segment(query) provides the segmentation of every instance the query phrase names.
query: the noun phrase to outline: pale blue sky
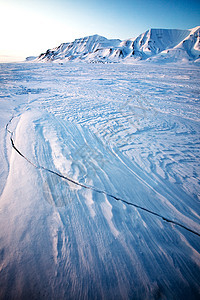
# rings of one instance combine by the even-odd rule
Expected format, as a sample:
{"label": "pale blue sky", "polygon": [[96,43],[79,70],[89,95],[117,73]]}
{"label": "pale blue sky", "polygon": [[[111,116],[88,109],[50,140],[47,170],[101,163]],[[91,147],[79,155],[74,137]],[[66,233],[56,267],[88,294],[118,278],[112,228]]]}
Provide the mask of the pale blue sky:
{"label": "pale blue sky", "polygon": [[94,34],[102,35],[108,38],[118,38],[122,39],[133,38],[150,28],[171,28],[188,29],[200,25],[200,0],[178,0],[174,1],[170,0],[142,0],[138,1],[132,0],[98,0],[100,1],[87,0],[83,1],[79,0],[0,0],[0,20],[1,32],[0,55],[16,56],[23,57],[30,55],[37,55],[63,42],[68,42],[72,41],[76,38]]}

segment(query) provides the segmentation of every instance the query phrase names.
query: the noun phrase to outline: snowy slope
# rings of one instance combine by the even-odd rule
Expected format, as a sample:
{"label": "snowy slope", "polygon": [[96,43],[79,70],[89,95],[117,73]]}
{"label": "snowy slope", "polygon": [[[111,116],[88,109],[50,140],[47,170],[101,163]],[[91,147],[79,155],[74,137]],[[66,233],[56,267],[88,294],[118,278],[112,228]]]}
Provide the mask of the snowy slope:
{"label": "snowy slope", "polygon": [[195,61],[199,59],[200,52],[199,45],[199,27],[189,30],[167,29],[151,29],[140,35],[136,38],[123,41],[117,40],[109,40],[104,37],[96,35],[78,39],[71,43],[66,43],[62,44],[58,47],[48,50],[37,58],[36,61],[51,61],[56,62],[79,61],[100,62],[104,63],[109,62],[118,62],[122,61],[129,62],[139,60],[145,60],[159,62]]}
{"label": "snowy slope", "polygon": [[175,62],[180,61],[184,62],[193,61],[198,61],[200,57],[200,26],[190,30],[188,35],[181,41],[175,47],[171,47],[167,50],[165,50],[160,53],[152,59],[152,61],[157,62]]}
{"label": "snowy slope", "polygon": [[156,55],[162,51],[166,49],[173,48],[187,36],[188,36],[189,32],[188,30],[165,29],[164,29],[151,29],[142,34],[137,38],[136,39],[133,44],[133,55],[141,57],[143,59]]}

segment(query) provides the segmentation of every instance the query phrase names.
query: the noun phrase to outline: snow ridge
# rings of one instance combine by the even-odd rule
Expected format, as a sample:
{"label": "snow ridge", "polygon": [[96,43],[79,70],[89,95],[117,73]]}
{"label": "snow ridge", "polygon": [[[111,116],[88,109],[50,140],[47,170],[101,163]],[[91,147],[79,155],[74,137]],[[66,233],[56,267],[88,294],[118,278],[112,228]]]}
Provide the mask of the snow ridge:
{"label": "snow ridge", "polygon": [[120,62],[124,61],[129,63],[142,60],[160,63],[171,62],[200,62],[200,42],[199,38],[200,34],[200,26],[196,27],[188,30],[170,29],[150,29],[138,36],[138,37],[122,41],[118,39],[108,39],[102,36],[96,35],[80,38],[70,43],[63,43],[59,46],[52,49],[48,49],[45,53],[40,54],[34,61],[41,62],[45,62],[49,61],[54,62],[84,61],[94,63],[105,63]]}

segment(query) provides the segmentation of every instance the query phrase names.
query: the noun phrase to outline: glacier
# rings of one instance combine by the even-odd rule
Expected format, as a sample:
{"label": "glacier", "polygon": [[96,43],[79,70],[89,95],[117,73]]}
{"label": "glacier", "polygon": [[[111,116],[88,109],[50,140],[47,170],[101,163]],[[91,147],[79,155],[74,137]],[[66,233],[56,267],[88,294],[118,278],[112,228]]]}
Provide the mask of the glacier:
{"label": "glacier", "polygon": [[[199,81],[200,71],[198,65],[166,65],[144,62],[140,64],[83,64],[77,61],[61,65],[50,61],[44,64],[32,61],[24,63],[0,64],[0,215],[0,299],[198,299],[200,294],[200,212],[199,208],[200,194],[200,170],[199,166],[200,152],[199,98],[200,92]],[[109,42],[102,38],[101,43],[107,47]],[[116,40],[110,42],[118,44],[123,42]],[[88,48],[89,52],[93,46],[93,41]],[[180,39],[188,36],[186,31]],[[178,49],[184,46],[179,42]]]}

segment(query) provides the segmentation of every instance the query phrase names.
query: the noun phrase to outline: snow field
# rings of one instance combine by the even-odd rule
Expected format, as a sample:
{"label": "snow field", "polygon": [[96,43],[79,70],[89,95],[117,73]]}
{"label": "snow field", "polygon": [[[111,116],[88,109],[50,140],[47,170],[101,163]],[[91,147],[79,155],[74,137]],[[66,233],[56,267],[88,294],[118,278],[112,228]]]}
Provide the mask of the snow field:
{"label": "snow field", "polygon": [[[1,152],[0,245],[0,298],[12,299],[160,299],[180,298],[197,299],[199,295],[199,269],[200,265],[199,244],[199,236],[175,224],[167,222],[155,215],[116,199],[117,197],[161,215],[199,233],[200,229],[199,220],[199,180],[200,176],[199,159],[199,69],[194,67],[144,65],[91,65],[85,64],[49,65],[32,64],[9,64],[1,65],[1,80],[0,93],[1,99],[0,146]],[[54,173],[67,177],[83,185],[90,186],[107,192],[107,194],[88,189],[60,177]],[[9,132],[13,132],[14,145],[30,162],[18,154],[11,144]]]}

